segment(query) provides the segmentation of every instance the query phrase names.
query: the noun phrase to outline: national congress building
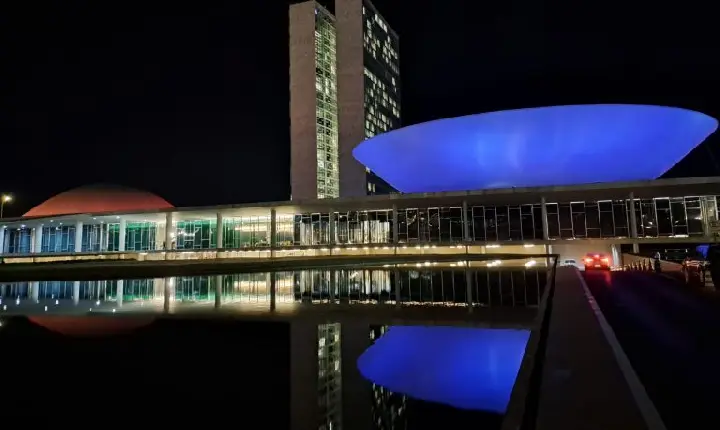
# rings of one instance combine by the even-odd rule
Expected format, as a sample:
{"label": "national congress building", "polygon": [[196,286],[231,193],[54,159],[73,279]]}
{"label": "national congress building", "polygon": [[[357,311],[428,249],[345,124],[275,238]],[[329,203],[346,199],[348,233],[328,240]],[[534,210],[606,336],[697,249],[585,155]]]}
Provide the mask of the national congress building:
{"label": "national congress building", "polygon": [[583,105],[520,109],[439,120],[400,128],[398,37],[368,0],[336,0],[334,14],[312,1],[290,7],[291,169],[292,201],[224,206],[179,208],[151,193],[114,186],[88,186],[64,192],[33,208],[22,217],[1,220],[0,249],[4,263],[102,259],[159,260],[309,257],[336,255],[436,254],[495,253],[537,254],[551,251],[567,258],[580,258],[588,252],[606,252],[620,265],[619,245],[649,242],[702,242],[710,240],[718,213],[720,178],[656,179],[717,129],[717,120],[699,112],[673,107],[633,105]]}

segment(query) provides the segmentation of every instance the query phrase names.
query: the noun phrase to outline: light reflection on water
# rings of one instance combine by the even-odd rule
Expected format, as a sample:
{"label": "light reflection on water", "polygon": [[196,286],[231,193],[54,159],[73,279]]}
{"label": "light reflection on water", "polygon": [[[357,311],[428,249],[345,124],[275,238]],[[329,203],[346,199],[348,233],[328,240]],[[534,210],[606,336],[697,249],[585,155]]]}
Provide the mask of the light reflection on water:
{"label": "light reflection on water", "polygon": [[468,292],[473,304],[479,306],[494,306],[533,307],[538,305],[546,282],[546,273],[543,268],[533,269],[411,270],[373,270],[352,268],[333,270],[312,270],[266,273],[249,273],[145,279],[58,281],[37,281],[0,283],[0,299],[4,310],[23,301],[42,302],[51,307],[62,302],[88,302],[97,307],[109,302],[115,307],[133,303],[160,302],[166,298],[177,304],[214,303],[274,304],[351,302],[390,303],[398,299],[404,304],[447,305],[468,303]]}
{"label": "light reflection on water", "polygon": [[[45,309],[50,315],[54,309],[130,310],[144,307],[167,311],[167,305],[219,307],[226,304],[268,307],[339,303],[391,304],[398,298],[403,305],[450,306],[467,305],[469,292],[473,306],[536,308],[547,284],[545,268],[514,269],[492,268],[460,270],[401,270],[344,268],[334,270],[315,270],[141,279],[19,282],[0,284],[0,314],[3,324],[0,328],[0,347],[8,346],[8,337],[19,340],[13,350],[21,351],[29,332],[41,343],[43,336],[52,336],[53,354],[58,356],[64,370],[71,371],[82,363],[81,373],[107,373],[107,367],[123,369],[123,374],[130,374],[155,378],[153,389],[164,384],[173,396],[187,387],[178,388],[175,376],[192,368],[216,382],[201,390],[215,390],[218,375],[212,364],[233,357],[233,365],[247,370],[237,374],[224,370],[221,380],[238,388],[260,383],[261,387],[237,389],[271,393],[264,395],[281,398],[277,391],[287,391],[291,400],[288,405],[272,404],[286,409],[288,423],[312,421],[312,425],[301,428],[333,429],[346,428],[400,429],[428,428],[428,421],[451,429],[481,424],[486,429],[497,428],[502,415],[464,410],[395,393],[362,377],[356,361],[366,349],[387,332],[389,326],[378,326],[365,322],[329,322],[319,325],[305,321],[251,323],[235,321],[206,326],[206,322],[153,316],[142,321],[130,315],[124,330],[117,329],[120,318],[75,316],[31,318],[37,323],[59,333],[96,336],[80,346],[50,333],[21,317],[22,323],[14,325],[25,304]],[[129,354],[144,356],[143,360],[125,360],[94,370],[95,363],[109,363]],[[158,365],[147,363],[167,363],[173,377],[157,375]],[[245,352],[240,356],[219,347],[229,342]],[[208,382],[202,377],[193,377],[190,387]],[[111,334],[125,333],[123,340],[114,340]],[[30,358],[17,356],[18,363]],[[248,383],[248,371],[254,376]]]}
{"label": "light reflection on water", "polygon": [[513,330],[434,326],[395,326],[359,357],[358,366],[364,377],[387,388],[421,399],[444,404],[463,409],[504,413],[510,398],[511,391],[518,373],[530,334],[529,330]]}
{"label": "light reflection on water", "polygon": [[[155,408],[143,411],[152,420],[155,413],[167,420],[164,403],[177,407],[175,398],[183,404],[211,405],[227,411],[233,410],[232,399],[243,399],[243,407],[254,410],[270,426],[278,428],[335,428],[402,429],[428,428],[428,423],[447,424],[451,428],[464,428],[471,425],[486,429],[498,428],[502,415],[462,410],[396,393],[362,378],[357,365],[358,359],[363,352],[392,328],[356,322],[316,324],[302,322],[282,323],[253,323],[233,321],[190,320],[173,317],[161,318],[128,334],[79,339],[58,335],[32,324],[24,317],[10,317],[0,331],[0,345],[8,362],[26,362],[38,351],[52,349],[52,356],[44,359],[48,367],[29,373],[27,377],[28,387],[37,387],[42,380],[43,396],[53,399],[53,406],[66,411],[72,399],[52,393],[79,384],[92,388],[92,396],[83,396],[83,407],[92,410],[94,399],[105,407],[116,398],[129,398],[151,392]],[[121,317],[75,317],[91,324],[100,319],[117,320]],[[232,390],[231,399],[216,393],[219,387]],[[209,425],[215,414],[201,414],[204,425]],[[297,419],[304,419],[304,425],[294,426]],[[170,414],[189,419],[194,418],[181,414]],[[27,405],[18,394],[17,402]],[[34,348],[22,348],[31,342]],[[228,418],[220,413],[222,421]]]}

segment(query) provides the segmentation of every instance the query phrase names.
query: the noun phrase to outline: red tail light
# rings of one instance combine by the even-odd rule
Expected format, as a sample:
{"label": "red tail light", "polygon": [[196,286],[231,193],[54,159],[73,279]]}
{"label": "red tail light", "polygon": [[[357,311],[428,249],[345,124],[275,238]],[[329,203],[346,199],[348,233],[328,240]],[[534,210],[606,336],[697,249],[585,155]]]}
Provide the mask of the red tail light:
{"label": "red tail light", "polygon": [[587,263],[592,263],[593,261],[593,259],[591,258],[586,258],[585,261]]}
{"label": "red tail light", "polygon": [[603,258],[600,260],[604,263],[609,263],[609,259],[607,258]]}

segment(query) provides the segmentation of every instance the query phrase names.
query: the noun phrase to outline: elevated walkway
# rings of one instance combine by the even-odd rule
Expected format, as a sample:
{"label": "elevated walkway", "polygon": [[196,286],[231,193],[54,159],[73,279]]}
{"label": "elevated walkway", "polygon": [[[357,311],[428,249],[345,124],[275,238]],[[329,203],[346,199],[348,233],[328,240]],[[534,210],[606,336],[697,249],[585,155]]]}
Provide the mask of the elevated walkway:
{"label": "elevated walkway", "polygon": [[542,371],[536,426],[537,430],[605,430],[640,429],[657,430],[652,422],[648,425],[639,405],[631,390],[632,378],[628,378],[622,357],[618,360],[614,336],[609,341],[605,332],[607,328],[604,318],[596,315],[594,300],[586,294],[586,288],[578,271],[573,268],[562,267],[557,269],[556,287],[548,329],[546,349]]}

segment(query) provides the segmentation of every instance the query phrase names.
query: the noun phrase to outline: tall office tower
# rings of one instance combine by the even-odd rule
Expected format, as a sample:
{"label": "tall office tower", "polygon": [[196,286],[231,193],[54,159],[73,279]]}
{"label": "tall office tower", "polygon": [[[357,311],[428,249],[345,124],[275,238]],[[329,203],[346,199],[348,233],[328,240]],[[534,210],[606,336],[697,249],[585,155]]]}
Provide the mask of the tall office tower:
{"label": "tall office tower", "polygon": [[340,196],[339,172],[337,80],[336,29],[335,19],[333,15],[314,1],[290,5],[290,107],[291,129],[291,199],[331,198]]}
{"label": "tall office tower", "polygon": [[375,135],[400,127],[400,83],[399,60],[399,38],[369,0],[335,0],[335,11],[337,30],[339,130],[340,192],[343,197],[390,193],[394,191],[387,183],[375,175],[354,159],[352,151],[360,142]]}

